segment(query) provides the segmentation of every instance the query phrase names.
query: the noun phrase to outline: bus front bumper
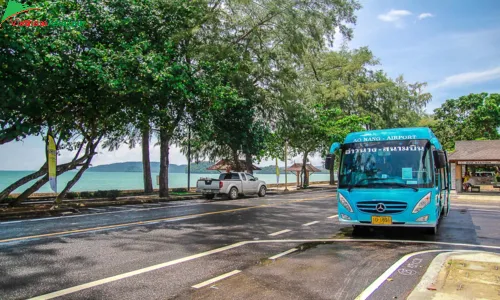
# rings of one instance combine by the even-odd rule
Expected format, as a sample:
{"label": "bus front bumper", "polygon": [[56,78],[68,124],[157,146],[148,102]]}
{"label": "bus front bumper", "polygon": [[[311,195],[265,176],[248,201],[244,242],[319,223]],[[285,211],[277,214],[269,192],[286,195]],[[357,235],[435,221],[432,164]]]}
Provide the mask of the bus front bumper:
{"label": "bus front bumper", "polygon": [[435,227],[438,223],[424,222],[393,222],[392,224],[382,225],[377,224],[373,224],[370,222],[363,222],[351,220],[345,220],[340,217],[339,216],[339,220],[340,224],[347,225],[359,226],[388,227],[416,227],[427,228],[431,228]]}

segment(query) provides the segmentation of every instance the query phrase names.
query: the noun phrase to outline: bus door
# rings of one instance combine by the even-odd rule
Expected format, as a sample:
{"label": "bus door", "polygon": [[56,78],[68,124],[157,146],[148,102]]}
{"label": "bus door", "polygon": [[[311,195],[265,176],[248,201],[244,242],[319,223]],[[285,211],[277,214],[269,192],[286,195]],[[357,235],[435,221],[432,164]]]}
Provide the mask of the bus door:
{"label": "bus door", "polygon": [[445,150],[444,153],[446,162],[445,169],[445,188],[446,186],[445,195],[445,207],[444,216],[447,216],[449,212],[450,208],[450,201],[451,183],[451,179],[450,166],[448,162],[447,152]]}

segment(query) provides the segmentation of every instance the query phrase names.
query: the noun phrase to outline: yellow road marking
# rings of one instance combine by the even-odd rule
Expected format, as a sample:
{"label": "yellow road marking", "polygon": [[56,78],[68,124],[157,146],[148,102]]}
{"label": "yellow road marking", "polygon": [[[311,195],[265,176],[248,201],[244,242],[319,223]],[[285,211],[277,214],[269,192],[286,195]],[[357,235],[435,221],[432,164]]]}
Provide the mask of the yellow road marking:
{"label": "yellow road marking", "polygon": [[153,223],[186,219],[187,218],[194,218],[211,215],[218,214],[228,213],[258,208],[269,207],[273,207],[284,204],[293,203],[316,200],[332,197],[333,196],[322,196],[324,197],[310,198],[303,199],[297,200],[287,201],[283,203],[275,204],[265,204],[256,206],[239,208],[226,210],[181,216],[142,221],[118,224],[81,229],[71,230],[59,232],[44,234],[29,236],[20,237],[1,240],[0,239],[0,243],[4,243],[24,240],[31,239],[47,237],[51,237],[70,234],[77,233],[89,232],[98,230],[109,229],[124,227],[135,225],[145,225]]}

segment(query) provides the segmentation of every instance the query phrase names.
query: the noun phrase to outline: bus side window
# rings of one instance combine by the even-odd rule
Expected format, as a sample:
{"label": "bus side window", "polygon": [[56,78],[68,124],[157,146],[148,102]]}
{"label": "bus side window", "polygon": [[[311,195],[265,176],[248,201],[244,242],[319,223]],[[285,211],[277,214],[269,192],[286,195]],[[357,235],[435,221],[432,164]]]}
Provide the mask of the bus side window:
{"label": "bus side window", "polygon": [[448,185],[447,178],[445,170],[445,168],[441,168],[441,178],[442,182],[441,186],[441,190],[445,189],[447,186]]}

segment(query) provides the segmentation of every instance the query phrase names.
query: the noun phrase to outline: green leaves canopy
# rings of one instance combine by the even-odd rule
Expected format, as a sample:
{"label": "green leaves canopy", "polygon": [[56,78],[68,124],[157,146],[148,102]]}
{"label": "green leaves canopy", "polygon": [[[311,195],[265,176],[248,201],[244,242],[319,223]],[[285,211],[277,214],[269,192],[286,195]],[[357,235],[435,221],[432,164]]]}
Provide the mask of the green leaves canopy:
{"label": "green leaves canopy", "polygon": [[437,122],[431,127],[443,145],[446,150],[453,150],[455,146],[455,141],[466,140],[489,139],[500,139],[500,135],[499,131],[500,125],[500,94],[495,94],[482,93],[478,94],[471,94],[454,99],[449,99],[445,101],[440,108],[434,109],[434,120]]}

